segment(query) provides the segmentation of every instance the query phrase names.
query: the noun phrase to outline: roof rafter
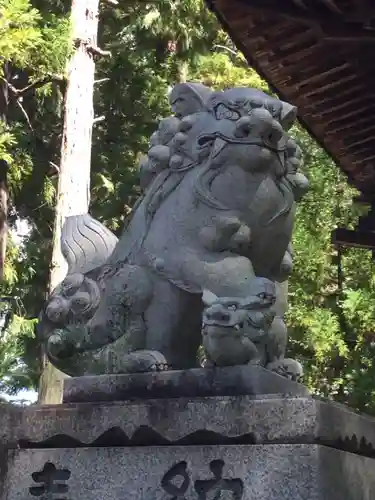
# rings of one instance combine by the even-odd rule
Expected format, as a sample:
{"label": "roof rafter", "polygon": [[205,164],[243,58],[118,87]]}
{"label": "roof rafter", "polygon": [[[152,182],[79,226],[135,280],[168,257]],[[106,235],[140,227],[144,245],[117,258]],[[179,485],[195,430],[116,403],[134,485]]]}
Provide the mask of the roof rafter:
{"label": "roof rafter", "polygon": [[320,36],[325,40],[334,41],[339,41],[367,42],[375,43],[375,31],[364,27],[364,20],[351,20],[339,14],[340,11],[334,10],[327,6],[327,2],[317,3],[318,2],[310,3],[303,9],[291,0],[236,0],[252,9],[274,14],[306,25],[315,27]]}

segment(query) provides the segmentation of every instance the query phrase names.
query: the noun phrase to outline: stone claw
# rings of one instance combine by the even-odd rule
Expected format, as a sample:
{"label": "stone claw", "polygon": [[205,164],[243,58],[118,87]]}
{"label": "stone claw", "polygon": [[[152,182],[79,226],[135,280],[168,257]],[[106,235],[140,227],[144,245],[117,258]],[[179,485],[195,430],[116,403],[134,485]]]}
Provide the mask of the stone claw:
{"label": "stone claw", "polygon": [[66,341],[63,337],[63,335],[59,333],[55,333],[50,336],[47,342],[47,351],[50,356],[55,359],[65,359],[70,357],[74,355],[75,351],[74,345],[70,342]]}
{"label": "stone claw", "polygon": [[290,380],[298,382],[303,376],[303,368],[301,364],[296,360],[288,358],[281,359],[271,362],[265,368],[276,373]]}

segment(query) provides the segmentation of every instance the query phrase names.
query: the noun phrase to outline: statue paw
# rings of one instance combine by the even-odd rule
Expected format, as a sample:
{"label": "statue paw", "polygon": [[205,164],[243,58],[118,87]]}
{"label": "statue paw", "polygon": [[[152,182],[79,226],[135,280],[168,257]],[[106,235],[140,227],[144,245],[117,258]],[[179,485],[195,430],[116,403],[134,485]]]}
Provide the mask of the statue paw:
{"label": "statue paw", "polygon": [[171,366],[166,363],[155,363],[151,365],[147,371],[159,372],[163,371],[167,371],[171,369]]}
{"label": "statue paw", "polygon": [[303,368],[301,364],[297,361],[293,359],[289,358],[283,358],[285,359],[280,359],[267,364],[266,369],[274,372],[290,380],[298,382],[302,378],[303,374]]}
{"label": "statue paw", "polygon": [[56,332],[49,337],[47,341],[47,351],[49,356],[55,359],[64,359],[72,357],[76,353],[76,349],[74,343],[70,342],[64,337],[63,333]]}
{"label": "statue paw", "polygon": [[158,351],[144,350],[140,350],[129,353],[118,359],[118,365],[116,371],[118,373],[131,373],[154,372],[165,371],[171,369],[164,355]]}

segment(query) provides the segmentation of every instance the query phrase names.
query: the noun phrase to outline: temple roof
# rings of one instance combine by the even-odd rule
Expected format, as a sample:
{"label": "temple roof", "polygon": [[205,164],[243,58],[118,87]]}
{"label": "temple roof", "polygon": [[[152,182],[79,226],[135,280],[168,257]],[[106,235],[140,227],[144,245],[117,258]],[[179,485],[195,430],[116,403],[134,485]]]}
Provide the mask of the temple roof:
{"label": "temple roof", "polygon": [[206,0],[236,45],[245,55],[249,63],[281,98],[298,106],[300,122],[330,155],[347,175],[350,181],[370,201],[375,201],[375,0]]}

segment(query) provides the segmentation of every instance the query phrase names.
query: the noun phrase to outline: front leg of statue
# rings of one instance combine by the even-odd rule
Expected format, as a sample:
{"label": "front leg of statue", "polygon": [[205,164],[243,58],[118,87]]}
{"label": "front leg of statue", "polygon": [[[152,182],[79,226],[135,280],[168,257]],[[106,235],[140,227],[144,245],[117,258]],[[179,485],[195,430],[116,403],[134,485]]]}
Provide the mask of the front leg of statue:
{"label": "front leg of statue", "polygon": [[277,297],[275,306],[276,314],[272,324],[269,330],[264,359],[266,368],[294,381],[299,381],[303,375],[302,365],[298,361],[285,357],[288,339],[288,333],[284,318],[288,305],[288,278],[291,274],[293,265],[292,258],[293,254],[291,244],[289,244],[283,260],[280,267],[278,278],[283,281],[277,283]]}
{"label": "front leg of statue", "polygon": [[244,224],[235,216],[230,217],[230,216],[225,217],[221,216],[214,219],[210,226],[203,227],[200,232],[200,240],[205,249],[215,252],[229,251],[233,251],[238,254],[241,254],[241,250],[248,247],[251,242],[251,232],[249,227]]}

